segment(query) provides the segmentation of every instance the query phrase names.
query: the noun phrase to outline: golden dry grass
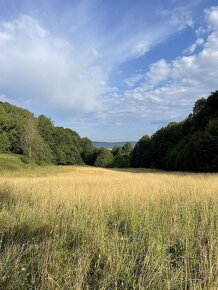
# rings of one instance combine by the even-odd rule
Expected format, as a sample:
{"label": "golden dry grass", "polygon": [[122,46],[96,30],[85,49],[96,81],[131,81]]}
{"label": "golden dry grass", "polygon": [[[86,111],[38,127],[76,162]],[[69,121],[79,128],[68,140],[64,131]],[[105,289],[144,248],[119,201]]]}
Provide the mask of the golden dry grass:
{"label": "golden dry grass", "polygon": [[138,289],[217,289],[218,250],[218,174],[187,174],[140,170],[114,170],[85,167],[51,167],[1,173],[0,182],[0,228],[1,240],[0,289]]}

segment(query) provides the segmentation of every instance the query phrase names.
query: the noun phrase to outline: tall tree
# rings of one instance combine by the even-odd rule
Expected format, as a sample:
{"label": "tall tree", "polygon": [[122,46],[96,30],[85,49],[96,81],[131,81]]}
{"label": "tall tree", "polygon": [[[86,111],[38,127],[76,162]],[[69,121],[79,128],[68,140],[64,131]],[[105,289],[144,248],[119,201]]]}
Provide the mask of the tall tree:
{"label": "tall tree", "polygon": [[43,140],[38,131],[37,126],[36,120],[30,116],[27,120],[24,128],[22,133],[20,137],[20,144],[24,155],[31,161],[44,162],[42,161],[49,162],[51,161],[51,152],[49,147]]}
{"label": "tall tree", "polygon": [[90,139],[86,138],[82,138],[80,142],[81,148],[81,155],[85,163],[85,164],[93,166],[97,156],[97,152]]}
{"label": "tall tree", "polygon": [[146,167],[150,167],[152,158],[151,157],[152,152],[151,149],[151,141],[149,136],[147,135],[145,135],[137,142],[132,152],[131,157],[131,166],[134,167],[139,167],[141,168]]}

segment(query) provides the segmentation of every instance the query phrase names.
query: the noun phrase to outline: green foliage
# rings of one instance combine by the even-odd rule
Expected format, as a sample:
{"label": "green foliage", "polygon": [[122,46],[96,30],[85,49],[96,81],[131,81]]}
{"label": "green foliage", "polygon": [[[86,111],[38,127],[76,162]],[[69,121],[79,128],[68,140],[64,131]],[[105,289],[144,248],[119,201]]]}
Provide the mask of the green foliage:
{"label": "green foliage", "polygon": [[114,156],[122,154],[122,147],[117,145],[115,145],[112,149],[112,151],[111,151],[113,155]]}
{"label": "green foliage", "polygon": [[181,124],[177,123],[171,123],[164,128],[162,128],[155,133],[151,138],[152,157],[151,166],[154,168],[166,169],[167,155],[178,142],[182,139]]}
{"label": "green foliage", "polygon": [[80,142],[82,150],[81,155],[82,159],[84,160],[85,164],[93,166],[97,156],[97,152],[95,147],[94,147],[92,143],[89,139],[85,137],[86,138],[82,138]]}
{"label": "green foliage", "polygon": [[43,115],[40,115],[37,119],[38,127],[40,135],[48,142],[52,135],[54,127],[54,123],[53,125],[52,120]]}
{"label": "green foliage", "polygon": [[216,119],[214,119],[210,120],[208,125],[207,130],[209,133],[210,134],[213,136],[218,138],[218,118]]}
{"label": "green foliage", "polygon": [[0,131],[8,131],[10,124],[10,117],[8,113],[6,112],[4,107],[2,103],[0,101]]}
{"label": "green foliage", "polygon": [[99,167],[106,167],[104,168],[112,167],[113,163],[113,155],[110,150],[107,149],[102,147],[102,148],[99,149],[97,155],[94,165],[94,166]]}
{"label": "green foliage", "polygon": [[6,103],[0,102],[0,152],[8,151],[25,155],[25,160],[33,161],[39,164],[48,163],[53,163],[59,165],[68,165],[85,164],[93,166],[108,167],[119,167],[124,168],[131,167],[140,167],[155,168],[167,170],[210,171],[218,171],[218,91],[214,91],[207,99],[202,98],[197,101],[194,106],[193,111],[184,121],[177,123],[171,123],[159,130],[150,137],[146,136],[141,138],[133,149],[130,143],[126,143],[123,147],[117,145],[110,151],[104,148],[98,149],[94,147],[91,141],[87,138],[82,138],[73,130],[60,127],[55,127],[52,120],[41,114],[37,119],[31,112]]}
{"label": "green foliage", "polygon": [[51,163],[52,161],[52,153],[50,148],[49,145],[44,142],[43,139],[38,140],[41,141],[38,143],[40,147],[38,149],[37,154],[35,159],[36,163],[40,165],[45,164]]}
{"label": "green foliage", "polygon": [[133,149],[132,146],[133,145],[129,142],[127,142],[127,143],[123,145],[122,150],[125,155],[130,155]]}
{"label": "green foliage", "polygon": [[26,120],[34,116],[30,112],[24,109],[20,108],[17,107],[7,103],[0,102],[0,131],[2,131],[6,132],[9,138],[10,142],[10,151],[16,153],[22,153],[22,151],[20,141],[20,137],[22,133],[25,126]]}
{"label": "green foliage", "polygon": [[49,147],[51,151],[52,159],[55,164],[62,165],[66,165],[83,164],[83,161],[81,157],[80,153],[82,149],[80,145],[80,138],[78,134],[70,129],[66,129],[61,127],[54,127],[54,126],[51,120],[43,115],[38,117],[38,128],[40,134],[46,142]]}
{"label": "green foliage", "polygon": [[129,168],[130,166],[130,156],[126,155],[118,155],[114,157],[113,166],[113,167],[118,168]]}
{"label": "green foliage", "polygon": [[24,156],[22,155],[10,153],[0,153],[0,171],[3,171],[7,170],[12,171],[16,171],[21,169],[28,168],[34,166],[34,164],[27,165],[27,163],[29,163],[29,160],[27,160],[27,162],[24,162],[23,158]]}
{"label": "green foliage", "polygon": [[152,135],[151,138],[145,137],[139,140],[134,149],[132,154],[131,163],[133,167],[143,167],[163,169],[167,170],[198,171],[206,172],[209,171],[218,171],[218,90],[210,95],[207,99],[202,98],[195,103],[192,114],[185,120],[179,123],[171,123],[167,126],[162,128]]}
{"label": "green foliage", "polygon": [[83,152],[85,158],[85,162],[94,164],[94,156],[88,156],[90,152],[94,153],[93,147],[92,145],[91,152],[86,143],[81,142],[80,136],[74,131],[70,129],[66,129],[59,127],[55,127],[51,120],[42,114],[37,119],[33,114],[28,111],[9,104],[0,102],[0,151],[9,150],[14,153],[25,154],[24,158],[25,162],[35,162],[39,164],[47,163],[51,163],[64,165],[85,164],[81,156]]}
{"label": "green foliage", "polygon": [[66,165],[83,164],[83,161],[80,154],[80,146],[77,137],[72,130],[68,129],[65,129],[61,127],[57,127],[54,129],[53,136],[53,145],[51,146],[53,154],[54,154],[54,160],[55,164],[62,165]]}
{"label": "green foliage", "polygon": [[204,172],[209,171],[218,171],[217,163],[215,161],[218,154],[218,148],[214,138],[207,132],[199,132],[199,131],[188,136],[181,142],[169,153],[168,158],[168,168],[173,170],[192,171],[200,171]]}
{"label": "green foliage", "polygon": [[114,157],[113,163],[113,167],[120,168],[129,168],[130,166],[130,157],[133,149],[131,143],[128,142],[122,146],[114,146],[112,150],[112,153]]}
{"label": "green foliage", "polygon": [[0,152],[4,152],[9,150],[10,146],[10,141],[7,133],[5,132],[1,132],[0,135]]}
{"label": "green foliage", "polygon": [[207,100],[204,98],[202,98],[196,101],[194,106],[193,109],[193,116],[197,116],[205,107],[207,103]]}
{"label": "green foliage", "polygon": [[132,152],[131,157],[131,166],[136,168],[149,167],[151,162],[151,144],[150,137],[146,135],[145,135],[137,142]]}

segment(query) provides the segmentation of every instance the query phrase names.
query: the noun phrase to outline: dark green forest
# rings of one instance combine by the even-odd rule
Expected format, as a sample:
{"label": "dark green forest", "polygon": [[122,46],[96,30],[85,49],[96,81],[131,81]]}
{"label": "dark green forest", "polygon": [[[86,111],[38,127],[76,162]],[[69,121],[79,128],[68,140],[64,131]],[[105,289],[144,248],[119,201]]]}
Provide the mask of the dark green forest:
{"label": "dark green forest", "polygon": [[132,167],[140,167],[179,171],[208,172],[218,172],[218,91],[214,91],[207,99],[203,98],[199,99],[195,104],[192,112],[184,121],[171,123],[159,130],[150,137],[146,135],[139,140],[133,150],[131,157],[131,163]]}
{"label": "dark green forest", "polygon": [[22,154],[22,161],[26,163],[34,162],[40,165],[44,164],[67,165],[86,165],[104,167],[112,167],[125,168],[134,167],[181,171],[206,172],[214,172],[218,171],[218,91],[214,91],[207,99],[203,98],[199,99],[195,104],[192,112],[184,121],[171,123],[157,131],[151,136],[146,135],[141,138],[133,149],[131,144],[127,143],[123,146],[116,146],[111,150],[104,148],[96,148],[88,138],[81,138],[78,133],[68,128],[58,127],[54,126],[52,120],[43,115],[36,117],[29,111],[10,104],[5,102],[0,102],[0,152],[12,152],[18,154]]}

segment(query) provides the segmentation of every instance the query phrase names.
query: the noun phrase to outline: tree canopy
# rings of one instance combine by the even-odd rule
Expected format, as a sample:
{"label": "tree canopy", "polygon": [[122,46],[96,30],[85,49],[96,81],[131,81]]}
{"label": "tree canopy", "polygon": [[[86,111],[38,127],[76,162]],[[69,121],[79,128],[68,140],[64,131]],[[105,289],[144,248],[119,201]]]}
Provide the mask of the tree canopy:
{"label": "tree canopy", "polygon": [[97,153],[96,159],[94,163],[94,166],[99,167],[103,167],[108,168],[113,166],[113,155],[109,149],[105,148],[104,149],[103,147],[99,149]]}
{"label": "tree canopy", "polygon": [[15,153],[19,153],[24,155],[26,159],[25,160],[30,162],[45,163],[53,163],[59,165],[85,164],[80,154],[83,150],[80,136],[75,132],[73,130],[60,127],[55,127],[52,121],[44,115],[41,115],[37,118],[30,112],[21,108],[19,108],[8,103],[0,102],[0,151],[9,151]]}
{"label": "tree canopy", "polygon": [[193,107],[193,111],[184,121],[177,123],[171,123],[154,133],[151,137],[145,136],[140,139],[134,149],[131,158],[131,165],[134,167],[141,167],[154,168],[168,170],[203,172],[212,171],[218,171],[218,91],[214,91],[207,99],[202,98],[197,101]]}
{"label": "tree canopy", "polygon": [[201,172],[218,171],[218,91],[214,91],[207,99],[203,98],[199,99],[194,105],[192,113],[184,120],[180,122],[173,122],[160,129],[151,136],[144,135],[133,148],[130,142],[122,146],[116,146],[111,150],[104,148],[99,149],[93,146],[92,141],[87,138],[81,138],[78,133],[68,128],[58,127],[54,126],[52,120],[43,115],[36,117],[29,111],[10,104],[5,102],[0,102],[0,152],[9,152],[23,154],[25,162],[50,163],[58,165],[79,165],[86,164],[92,166],[125,168],[132,167],[137,167],[154,168],[168,170],[188,171]]}

